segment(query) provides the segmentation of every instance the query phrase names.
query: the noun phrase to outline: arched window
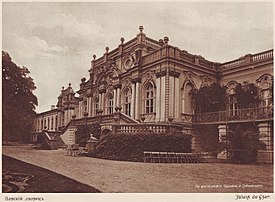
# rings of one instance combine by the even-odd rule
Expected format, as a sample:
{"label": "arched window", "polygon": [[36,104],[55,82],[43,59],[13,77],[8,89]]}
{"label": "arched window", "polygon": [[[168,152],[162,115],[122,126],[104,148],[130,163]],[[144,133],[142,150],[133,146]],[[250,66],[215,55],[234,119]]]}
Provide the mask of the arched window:
{"label": "arched window", "polygon": [[194,88],[194,85],[191,83],[188,83],[184,84],[184,85],[182,89],[182,113],[191,114],[193,114],[193,106],[192,97],[191,93]]}
{"label": "arched window", "polygon": [[84,112],[87,112],[88,110],[88,106],[87,97],[84,97],[83,102]]}
{"label": "arched window", "polygon": [[114,98],[112,94],[109,94],[108,99],[108,106],[107,110],[108,114],[113,114],[113,110]]}
{"label": "arched window", "polygon": [[235,89],[238,84],[236,81],[231,81],[225,86],[227,87],[228,101],[228,108],[229,116],[236,116],[237,114],[238,105],[237,100],[235,94]]}
{"label": "arched window", "polygon": [[57,130],[58,122],[58,116],[56,114],[55,119],[55,130]]}
{"label": "arched window", "polygon": [[237,111],[238,107],[237,102],[235,95],[236,94],[229,94],[229,116],[235,116],[237,115]]}
{"label": "arched window", "polygon": [[65,124],[65,113],[66,112],[62,111],[62,119],[61,126],[64,126]]}
{"label": "arched window", "polygon": [[54,124],[54,119],[52,115],[51,124],[51,130],[53,130]]}
{"label": "arched window", "polygon": [[41,132],[43,129],[43,119],[41,119]]}
{"label": "arched window", "polygon": [[273,79],[271,75],[269,74],[265,74],[261,76],[257,80],[260,91],[260,106],[264,108],[268,107],[273,105],[272,96],[272,87]]}
{"label": "arched window", "polygon": [[131,116],[131,92],[129,88],[127,88],[124,93],[124,113],[129,116]]}
{"label": "arched window", "polygon": [[50,130],[50,118],[48,116],[48,120],[47,124],[48,122],[47,129]]}
{"label": "arched window", "polygon": [[95,111],[95,114],[98,114],[99,108],[99,97],[97,97],[99,96],[95,97],[95,109],[94,107]]}
{"label": "arched window", "polygon": [[154,111],[154,87],[152,83],[149,83],[145,89],[145,113],[153,113]]}

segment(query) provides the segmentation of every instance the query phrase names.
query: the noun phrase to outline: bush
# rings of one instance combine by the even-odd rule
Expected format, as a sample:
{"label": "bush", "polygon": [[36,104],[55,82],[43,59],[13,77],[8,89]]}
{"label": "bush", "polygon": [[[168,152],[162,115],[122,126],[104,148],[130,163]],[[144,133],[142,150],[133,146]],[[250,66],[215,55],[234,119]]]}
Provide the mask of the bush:
{"label": "bush", "polygon": [[104,142],[97,147],[93,155],[95,157],[107,159],[129,161],[143,161],[143,151],[149,151],[180,152],[191,152],[191,137],[184,134],[179,133],[173,134],[156,134],[150,133],[152,134],[122,134],[112,135],[108,136]]}
{"label": "bush", "polygon": [[233,163],[253,163],[257,162],[257,158],[258,150],[264,149],[265,148],[265,144],[259,140],[259,131],[257,127],[252,123],[243,123],[241,124],[230,124],[228,125],[229,131],[226,138],[227,138],[226,142],[221,144],[220,146],[221,150],[225,150],[229,152],[229,161]]}
{"label": "bush", "polygon": [[99,139],[100,133],[101,133],[100,124],[94,124],[90,125],[82,125],[77,128],[76,135],[76,143],[80,145],[81,146],[85,146],[90,137],[90,133],[91,134],[98,139]]}

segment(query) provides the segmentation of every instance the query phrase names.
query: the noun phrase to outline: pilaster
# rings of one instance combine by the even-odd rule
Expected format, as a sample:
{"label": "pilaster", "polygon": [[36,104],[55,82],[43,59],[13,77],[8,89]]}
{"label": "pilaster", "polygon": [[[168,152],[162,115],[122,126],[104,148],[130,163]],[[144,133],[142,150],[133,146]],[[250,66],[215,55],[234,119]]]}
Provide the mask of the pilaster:
{"label": "pilaster", "polygon": [[[218,126],[219,134],[219,143],[226,143],[227,127],[226,125],[220,125]],[[228,159],[228,155],[227,151],[223,151],[221,152],[217,155],[218,160],[219,159],[222,160],[226,160]]]}
{"label": "pilaster", "polygon": [[136,87],[135,83],[132,83],[132,87],[131,100],[131,117],[134,118],[135,118],[135,101],[136,91]]}
{"label": "pilaster", "polygon": [[261,150],[258,151],[258,163],[273,163],[273,151],[274,153],[273,144],[273,140],[272,135],[273,137],[272,131],[272,127],[271,123],[260,123],[259,125],[258,123],[259,133],[259,140],[263,142],[266,146],[265,149]]}

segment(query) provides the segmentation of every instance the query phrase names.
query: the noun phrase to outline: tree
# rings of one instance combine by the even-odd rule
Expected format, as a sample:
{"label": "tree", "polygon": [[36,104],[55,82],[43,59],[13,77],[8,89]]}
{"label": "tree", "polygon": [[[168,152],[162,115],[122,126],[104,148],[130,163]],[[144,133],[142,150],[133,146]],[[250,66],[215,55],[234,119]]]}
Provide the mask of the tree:
{"label": "tree", "polygon": [[2,51],[2,106],[3,112],[2,116],[3,124],[3,141],[26,141],[30,132],[32,128],[33,123],[33,119],[36,114],[34,110],[37,105],[37,99],[33,92],[36,88],[32,78],[28,76],[29,70],[25,67],[18,67],[12,60],[10,56],[7,52]]}
{"label": "tree", "polygon": [[99,123],[95,123],[95,124],[88,125],[84,125],[78,126],[76,133],[76,143],[77,143],[81,146],[85,146],[90,137],[90,134],[93,134],[94,137],[98,139],[100,138],[101,130],[100,124]]}
{"label": "tree", "polygon": [[245,82],[242,84],[238,84],[235,88],[235,94],[236,100],[240,108],[252,108],[258,105],[259,101],[259,95],[258,93],[259,91],[256,85],[252,83]]}
{"label": "tree", "polygon": [[265,148],[265,144],[259,140],[259,131],[257,127],[252,123],[244,123],[238,124],[240,123],[236,124],[229,124],[228,127],[229,132],[227,134],[226,138],[226,142],[220,144],[220,150],[224,150],[228,152],[229,154],[229,160],[234,163],[253,163],[257,162],[257,158],[258,150],[264,149]]}
{"label": "tree", "polygon": [[205,86],[201,88],[198,90],[194,90],[190,93],[192,93],[192,99],[194,100],[197,112],[212,112],[225,110],[227,97],[226,99],[226,91],[225,87],[221,87],[218,83],[214,83],[209,86]]}

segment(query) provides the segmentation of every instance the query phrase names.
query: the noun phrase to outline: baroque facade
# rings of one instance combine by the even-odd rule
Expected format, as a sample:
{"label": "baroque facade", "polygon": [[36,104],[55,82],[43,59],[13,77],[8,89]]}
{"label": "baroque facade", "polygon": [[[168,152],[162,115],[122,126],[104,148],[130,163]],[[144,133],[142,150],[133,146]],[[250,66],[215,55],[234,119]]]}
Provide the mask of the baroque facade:
{"label": "baroque facade", "polygon": [[[194,130],[194,125],[201,124],[218,124],[220,142],[222,136],[226,135],[228,122],[255,122],[259,129],[261,138],[267,145],[266,149],[259,154],[263,162],[272,162],[273,148],[273,102],[272,97],[273,75],[273,49],[255,54],[248,54],[235,60],[224,63],[212,62],[207,60],[201,56],[191,54],[186,51],[170,45],[168,36],[157,41],[147,37],[140,25],[140,31],[135,38],[127,42],[122,38],[117,48],[109,52],[108,46],[104,55],[98,59],[93,55],[88,79],[81,79],[80,88],[75,94],[70,84],[66,89],[62,88],[56,108],[49,111],[38,114],[34,122],[34,134],[46,131],[58,134],[66,144],[74,144],[76,127],[85,124],[100,123],[102,131],[122,132],[132,132],[139,131],[147,125],[155,132],[167,130],[167,125],[175,130],[180,130],[187,134],[192,135],[192,148],[194,152],[201,151],[200,144],[200,132]],[[253,117],[246,116],[242,109],[238,109],[237,104],[232,98],[228,104],[227,111],[212,115],[210,119],[208,114],[196,114],[190,93],[194,89],[199,89],[204,86],[208,86],[213,83],[217,83],[222,86],[226,86],[228,97],[233,96],[236,85],[244,82],[249,82],[258,85],[261,101],[257,111],[253,113]],[[227,118],[237,113],[241,116],[236,120]],[[226,116],[218,116],[224,112]]]}

